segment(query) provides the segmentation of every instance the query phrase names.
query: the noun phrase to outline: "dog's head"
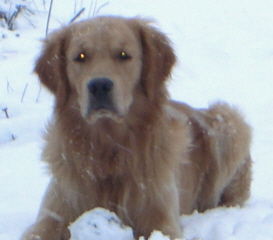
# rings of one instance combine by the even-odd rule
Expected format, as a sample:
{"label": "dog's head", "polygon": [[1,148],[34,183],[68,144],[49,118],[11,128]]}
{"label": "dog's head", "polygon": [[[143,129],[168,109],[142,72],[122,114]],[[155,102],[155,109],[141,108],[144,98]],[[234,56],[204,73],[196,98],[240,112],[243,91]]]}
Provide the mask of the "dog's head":
{"label": "dog's head", "polygon": [[124,118],[130,111],[131,107],[135,101],[136,91],[148,102],[156,102],[160,95],[164,94],[162,89],[165,89],[165,81],[168,77],[172,67],[175,62],[175,56],[167,38],[161,33],[143,20],[108,17],[101,17],[90,20],[73,24],[55,33],[45,42],[45,46],[41,56],[38,60],[35,70],[38,74],[42,82],[56,97],[57,108],[63,108],[63,106],[69,104],[78,109],[83,117],[91,122],[101,117],[109,117],[113,119],[117,119]]}

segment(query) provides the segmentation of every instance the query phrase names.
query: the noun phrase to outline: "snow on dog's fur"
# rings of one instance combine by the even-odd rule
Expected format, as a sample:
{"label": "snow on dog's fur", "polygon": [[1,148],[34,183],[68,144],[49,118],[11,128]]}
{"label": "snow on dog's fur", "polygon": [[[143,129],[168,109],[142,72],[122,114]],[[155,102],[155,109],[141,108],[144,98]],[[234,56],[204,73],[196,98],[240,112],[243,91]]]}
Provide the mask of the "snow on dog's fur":
{"label": "snow on dog's fur", "polygon": [[42,83],[54,94],[56,99],[54,119],[49,127],[46,139],[47,143],[43,156],[52,174],[52,180],[43,201],[37,221],[24,235],[22,239],[63,240],[69,239],[68,225],[84,212],[96,207],[103,207],[114,212],[128,225],[132,226],[136,237],[142,235],[148,237],[153,230],[159,230],[173,238],[181,237],[182,233],[179,224],[179,214],[189,214],[195,209],[201,211],[221,205],[242,205],[249,195],[251,159],[249,154],[250,130],[238,112],[224,103],[215,104],[206,110],[196,110],[186,105],[169,100],[165,84],[175,62],[175,54],[166,36],[147,22],[139,19],[129,19],[114,17],[101,17],[71,25],[53,34],[45,43],[45,47],[37,62],[36,69]]}

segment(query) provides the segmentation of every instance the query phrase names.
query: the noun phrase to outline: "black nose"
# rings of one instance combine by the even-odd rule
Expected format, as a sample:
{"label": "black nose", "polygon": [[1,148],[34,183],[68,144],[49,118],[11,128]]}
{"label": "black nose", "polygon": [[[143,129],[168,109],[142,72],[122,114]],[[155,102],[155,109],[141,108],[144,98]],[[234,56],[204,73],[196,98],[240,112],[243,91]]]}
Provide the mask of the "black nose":
{"label": "black nose", "polygon": [[95,97],[103,97],[110,93],[113,87],[113,83],[110,79],[104,78],[95,78],[89,82],[87,87],[88,87],[89,92]]}

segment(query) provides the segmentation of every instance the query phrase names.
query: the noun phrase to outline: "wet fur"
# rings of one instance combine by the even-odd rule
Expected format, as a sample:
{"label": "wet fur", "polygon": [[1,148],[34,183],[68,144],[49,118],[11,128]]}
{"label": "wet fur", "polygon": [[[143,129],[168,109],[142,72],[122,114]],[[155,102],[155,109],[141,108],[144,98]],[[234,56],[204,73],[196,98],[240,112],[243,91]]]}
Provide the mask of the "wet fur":
{"label": "wet fur", "polygon": [[[250,131],[248,126],[237,111],[224,103],[215,104],[208,109],[194,109],[185,104],[170,101],[167,94],[165,83],[175,62],[175,55],[166,36],[143,20],[118,18],[98,18],[82,23],[76,23],[53,34],[45,43],[45,47],[38,61],[35,69],[44,85],[55,95],[56,101],[54,118],[48,129],[46,138],[47,142],[42,159],[47,162],[52,175],[52,180],[42,203],[40,212],[35,224],[25,233],[22,239],[63,240],[69,239],[68,225],[84,212],[98,206],[113,210],[127,224],[133,227],[136,237],[142,235],[148,237],[155,228],[174,238],[183,236],[179,224],[179,215],[189,214],[195,209],[201,211],[223,205],[229,206],[242,205],[249,195],[251,176],[251,161],[249,153]],[[81,94],[75,90],[77,82],[73,82],[66,67],[68,63],[66,52],[77,46],[70,43],[71,29],[86,28],[95,22],[104,21],[108,24],[123,25],[133,34],[141,49],[139,65],[134,67],[142,70],[130,94],[133,98],[128,111],[117,119],[108,116],[96,119],[91,124],[82,115],[77,100]],[[122,84],[117,83],[121,91],[128,91]],[[116,74],[114,65],[107,74]],[[117,104],[124,104],[120,100]]]}

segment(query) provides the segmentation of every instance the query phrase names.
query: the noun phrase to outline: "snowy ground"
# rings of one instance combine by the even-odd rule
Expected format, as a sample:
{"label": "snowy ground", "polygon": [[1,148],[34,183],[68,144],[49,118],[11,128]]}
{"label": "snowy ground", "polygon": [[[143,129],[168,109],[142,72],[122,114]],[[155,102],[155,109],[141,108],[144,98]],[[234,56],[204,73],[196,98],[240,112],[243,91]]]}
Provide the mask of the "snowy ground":
{"label": "snowy ground", "polygon": [[[186,239],[219,240],[273,240],[273,112],[273,32],[273,0],[183,0],[129,0],[110,0],[108,4],[100,10],[100,14],[116,14],[126,16],[142,16],[154,18],[162,30],[167,33],[172,40],[180,61],[173,74],[173,80],[169,87],[172,97],[198,107],[205,107],[214,100],[222,99],[237,105],[245,114],[246,118],[253,127],[253,136],[252,153],[254,162],[252,192],[251,197],[244,208],[221,208],[208,211],[202,214],[196,213],[181,218]],[[52,98],[44,89],[40,92],[37,77],[32,73],[33,65],[41,46],[40,39],[44,38],[46,22],[46,12],[41,0],[36,0],[31,7],[35,15],[21,15],[17,31],[10,32],[0,27],[0,240],[17,240],[24,229],[33,222],[37,213],[42,195],[48,182],[48,177],[45,166],[39,161],[43,142],[41,137],[51,113]],[[85,16],[92,15],[95,7],[95,0],[91,6],[90,0],[59,0],[54,3],[50,30],[65,25],[85,3]],[[107,1],[97,1],[100,6]],[[165,238],[156,236],[153,240]]]}

